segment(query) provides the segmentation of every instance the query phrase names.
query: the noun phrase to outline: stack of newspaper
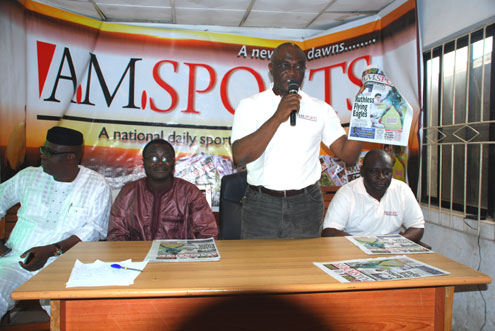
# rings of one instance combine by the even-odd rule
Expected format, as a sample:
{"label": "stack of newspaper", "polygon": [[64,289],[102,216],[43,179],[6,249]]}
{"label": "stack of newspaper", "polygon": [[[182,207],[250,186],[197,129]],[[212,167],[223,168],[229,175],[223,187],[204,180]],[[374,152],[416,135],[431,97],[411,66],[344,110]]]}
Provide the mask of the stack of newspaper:
{"label": "stack of newspaper", "polygon": [[196,239],[174,240],[154,240],[150,249],[144,261],[155,262],[182,262],[205,261],[216,261],[220,260],[220,256],[214,238],[209,238],[205,239]]}
{"label": "stack of newspaper", "polygon": [[391,257],[386,257],[367,259],[361,259],[333,262],[313,263],[319,268],[334,278],[341,282],[359,282],[399,280],[444,275],[450,273],[405,256],[395,256]]}
{"label": "stack of newspaper", "polygon": [[404,254],[427,253],[433,253],[432,251],[406,238],[399,234],[390,234],[388,235],[366,236],[346,236],[346,238],[367,254]]}
{"label": "stack of newspaper", "polygon": [[[401,256],[385,257],[328,262],[314,262],[315,265],[329,275],[341,282],[354,282],[377,281],[408,279],[423,277],[436,276],[448,274],[447,272],[403,255]],[[391,234],[389,235],[367,236],[347,236],[346,238],[367,254],[403,254],[432,253],[432,251],[398,234]]]}

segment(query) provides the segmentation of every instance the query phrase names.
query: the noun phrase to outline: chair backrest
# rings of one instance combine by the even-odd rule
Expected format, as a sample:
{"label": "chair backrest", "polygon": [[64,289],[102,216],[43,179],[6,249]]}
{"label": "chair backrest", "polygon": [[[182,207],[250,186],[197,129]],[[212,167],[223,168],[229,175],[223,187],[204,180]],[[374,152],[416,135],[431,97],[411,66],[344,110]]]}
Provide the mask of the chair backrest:
{"label": "chair backrest", "polygon": [[247,171],[242,171],[240,172],[223,176],[221,180],[220,200],[219,211],[219,239],[240,239],[241,227],[241,200],[244,196],[247,185]]}

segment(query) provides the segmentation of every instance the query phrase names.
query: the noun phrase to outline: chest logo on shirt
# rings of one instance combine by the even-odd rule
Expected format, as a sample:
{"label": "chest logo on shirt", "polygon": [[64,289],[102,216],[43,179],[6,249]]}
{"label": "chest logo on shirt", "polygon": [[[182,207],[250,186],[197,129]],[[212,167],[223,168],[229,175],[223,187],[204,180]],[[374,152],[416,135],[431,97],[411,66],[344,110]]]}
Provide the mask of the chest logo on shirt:
{"label": "chest logo on shirt", "polygon": [[315,122],[317,121],[317,117],[316,116],[312,116],[299,113],[297,115],[298,118],[311,121]]}
{"label": "chest logo on shirt", "polygon": [[387,216],[398,216],[398,212],[394,211],[384,211],[384,215]]}

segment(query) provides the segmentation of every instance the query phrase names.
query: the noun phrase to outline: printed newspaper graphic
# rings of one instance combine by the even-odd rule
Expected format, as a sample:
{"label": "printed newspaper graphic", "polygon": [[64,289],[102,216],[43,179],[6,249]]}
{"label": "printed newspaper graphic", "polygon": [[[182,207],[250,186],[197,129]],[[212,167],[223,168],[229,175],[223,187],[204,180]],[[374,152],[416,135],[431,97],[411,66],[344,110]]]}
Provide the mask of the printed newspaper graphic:
{"label": "printed newspaper graphic", "polygon": [[153,262],[184,262],[207,261],[216,261],[220,260],[220,256],[214,238],[208,238],[206,239],[174,240],[153,240],[152,245],[145,259],[146,261]]}
{"label": "printed newspaper graphic", "polygon": [[432,253],[434,252],[402,236],[398,234],[389,234],[391,235],[367,236],[346,236],[347,239],[367,254],[371,255],[376,254],[405,254],[428,253]]}
{"label": "printed newspaper graphic", "polygon": [[356,140],[387,144],[407,146],[409,137],[409,133],[412,121],[413,112],[412,108],[402,95],[387,77],[383,71],[376,67],[368,66],[363,73],[362,78],[363,87],[356,97],[351,115],[349,133],[349,139]]}
{"label": "printed newspaper graphic", "polygon": [[321,186],[342,186],[355,179],[360,177],[360,169],[366,152],[362,152],[358,161],[355,165],[351,166],[346,166],[345,162],[335,157],[328,155],[320,155],[320,159],[321,169],[322,169],[320,182]]}
{"label": "printed newspaper graphic", "polygon": [[394,256],[392,257],[387,257],[367,259],[361,259],[332,262],[313,262],[316,266],[340,282],[345,283],[352,282],[384,281],[409,279],[445,275],[450,273],[405,256]]}

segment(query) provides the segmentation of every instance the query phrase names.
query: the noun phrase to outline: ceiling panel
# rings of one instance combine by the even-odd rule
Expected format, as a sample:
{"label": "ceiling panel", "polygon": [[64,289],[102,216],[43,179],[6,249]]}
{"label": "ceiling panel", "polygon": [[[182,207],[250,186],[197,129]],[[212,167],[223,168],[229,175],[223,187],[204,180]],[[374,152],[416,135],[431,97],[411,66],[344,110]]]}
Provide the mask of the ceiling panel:
{"label": "ceiling panel", "polygon": [[251,0],[175,0],[175,8],[198,8],[221,9],[225,9],[240,10],[244,12],[249,6]]}
{"label": "ceiling panel", "polygon": [[251,11],[251,15],[249,15],[244,25],[244,26],[255,27],[278,28],[293,28],[302,29],[306,28],[308,24],[312,21],[315,16],[315,13],[285,12]]}
{"label": "ceiling panel", "polygon": [[204,25],[267,28],[327,29],[359,18],[374,15],[394,0],[387,0],[286,0],[32,0],[106,21],[116,22],[151,23],[149,22],[189,25]]}
{"label": "ceiling panel", "polygon": [[283,12],[287,13],[296,12],[300,12],[317,14],[327,6],[332,1],[324,0],[298,0],[284,1],[260,0],[256,0],[253,6],[253,10],[260,12],[264,11],[271,12]]}
{"label": "ceiling panel", "polygon": [[100,17],[98,13],[93,4],[86,0],[71,1],[65,0],[51,0],[49,1],[36,1],[38,2],[45,3],[53,6],[54,7],[66,10],[86,16],[96,18]]}
{"label": "ceiling panel", "polygon": [[320,16],[311,24],[311,28],[316,29],[326,29],[340,25],[357,19],[362,18],[369,16],[369,14],[349,13],[331,13],[325,12]]}
{"label": "ceiling panel", "polygon": [[387,0],[365,0],[367,1],[359,0],[336,0],[330,7],[328,10],[329,11],[379,11],[385,7],[393,1]]}
{"label": "ceiling panel", "polygon": [[[171,4],[170,0],[94,0],[95,3],[100,4],[104,4],[118,6],[148,6],[167,7],[171,8]],[[65,0],[66,2],[73,1],[75,0]],[[84,0],[87,1],[91,2],[91,0]]]}
{"label": "ceiling panel", "polygon": [[[168,23],[172,23],[172,11],[170,7],[144,6],[131,6],[133,7],[118,5],[108,4],[100,4],[98,6],[106,17],[111,19],[111,21],[143,22],[151,22]],[[132,10],[132,15],[128,14]]]}
{"label": "ceiling panel", "polygon": [[196,25],[198,21],[198,17],[201,17],[201,25],[213,25],[234,26],[238,26],[242,19],[245,13],[245,10],[212,9],[205,9],[197,8],[195,9],[178,7],[176,9],[176,23],[179,24]]}

